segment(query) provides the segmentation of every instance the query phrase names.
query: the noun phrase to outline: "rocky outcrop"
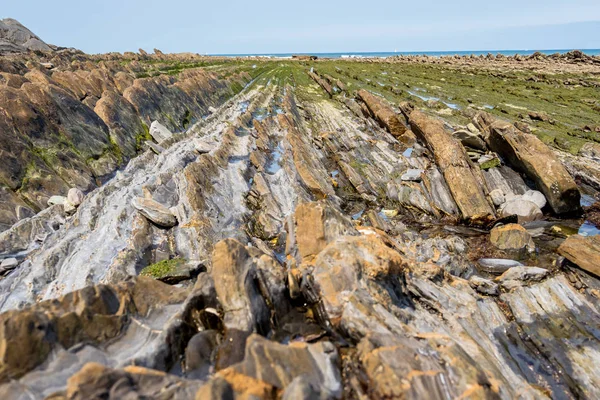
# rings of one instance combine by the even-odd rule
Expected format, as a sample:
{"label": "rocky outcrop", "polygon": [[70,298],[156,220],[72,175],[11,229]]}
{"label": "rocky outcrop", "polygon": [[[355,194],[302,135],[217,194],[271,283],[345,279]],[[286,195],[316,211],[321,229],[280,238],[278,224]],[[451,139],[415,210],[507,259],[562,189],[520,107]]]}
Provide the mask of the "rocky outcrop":
{"label": "rocky outcrop", "polygon": [[28,29],[15,20],[10,18],[7,18],[0,20],[0,54],[9,53],[19,53],[31,51],[53,52],[52,48],[45,43]]}
{"label": "rocky outcrop", "polygon": [[486,113],[480,113],[475,117],[474,121],[485,134],[487,142],[491,149],[503,156],[515,167],[527,174],[529,178],[533,180],[540,191],[545,195],[552,210],[558,214],[580,211],[580,193],[573,179],[552,151],[534,135],[521,132],[512,125],[497,119]]}
{"label": "rocky outcrop", "polygon": [[[17,222],[20,218],[17,208],[26,206],[37,212],[46,207],[47,199],[53,195],[66,195],[69,188],[76,187],[87,192],[143,150],[144,141],[152,139],[148,128],[154,120],[166,121],[167,128],[178,133],[208,113],[208,108],[220,104],[235,93],[230,87],[244,85],[250,80],[250,75],[234,75],[224,78],[202,70],[177,70],[176,74],[135,79],[137,75],[152,67],[152,63],[132,65],[118,60],[105,63],[92,62],[91,57],[79,54],[82,63],[69,63],[70,55],[61,53],[56,59],[56,67],[47,72],[39,63],[42,59],[32,54],[32,61],[15,72],[6,67],[0,68],[5,83],[0,84],[0,138],[5,161],[0,167],[0,183],[2,190],[0,197],[0,226],[5,228]],[[17,37],[26,37],[25,33],[16,32]],[[167,139],[163,134],[159,141]]]}
{"label": "rocky outcrop", "polygon": [[[135,53],[92,56],[61,50],[50,61],[33,52],[26,57],[52,63],[42,68],[0,61],[8,94],[25,86],[54,87],[82,104],[73,117],[77,124],[85,106],[106,124],[102,131],[114,150],[86,161],[93,184],[89,191],[67,180],[78,174],[60,173],[62,192],[52,193],[52,205],[35,215],[28,200],[15,210],[0,201],[0,213],[20,215],[23,219],[0,235],[0,398],[180,398],[184,399],[409,398],[595,398],[599,396],[598,278],[571,265],[580,254],[592,261],[598,251],[590,238],[574,246],[565,236],[575,234],[583,221],[544,216],[546,196],[529,188],[536,183],[516,172],[511,161],[492,152],[475,126],[458,127],[451,121],[464,119],[458,109],[446,123],[404,104],[400,106],[418,135],[407,142],[392,134],[361,99],[348,101],[358,78],[344,86],[328,61],[317,76],[332,87],[333,96],[317,95],[318,86],[296,74],[306,73],[304,61],[286,62],[293,74],[260,61],[211,59],[211,68],[199,68],[200,56]],[[33,152],[37,192],[56,184],[46,154]],[[147,127],[157,120],[174,134],[153,140]],[[131,156],[129,163],[104,182],[97,182],[98,170],[107,171]],[[36,113],[33,105],[19,124],[35,123]],[[531,207],[529,215],[512,210],[515,200]],[[251,69],[258,79],[242,90],[249,78],[242,71]],[[41,146],[46,138],[34,136],[35,126],[27,132]],[[399,88],[386,85],[380,89],[400,94]],[[6,193],[20,197],[23,190],[7,189]],[[590,186],[581,187],[587,194],[598,195]],[[594,234],[588,222],[581,234]],[[474,135],[453,135],[461,128]],[[561,245],[580,249],[560,252]],[[296,86],[279,86],[293,79]]]}

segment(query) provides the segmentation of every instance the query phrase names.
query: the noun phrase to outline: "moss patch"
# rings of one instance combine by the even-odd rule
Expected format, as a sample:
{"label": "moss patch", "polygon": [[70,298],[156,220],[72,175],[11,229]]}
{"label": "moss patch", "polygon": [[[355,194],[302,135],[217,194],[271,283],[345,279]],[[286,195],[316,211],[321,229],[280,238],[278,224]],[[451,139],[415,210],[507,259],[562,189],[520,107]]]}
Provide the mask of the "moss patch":
{"label": "moss patch", "polygon": [[492,168],[499,167],[501,164],[499,159],[498,158],[494,158],[494,159],[487,161],[481,164],[480,167],[483,170],[488,170]]}
{"label": "moss patch", "polygon": [[155,279],[159,279],[163,278],[176,271],[180,267],[186,264],[187,260],[180,258],[175,258],[170,260],[164,260],[146,267],[140,272],[140,276],[144,276],[151,277]]}

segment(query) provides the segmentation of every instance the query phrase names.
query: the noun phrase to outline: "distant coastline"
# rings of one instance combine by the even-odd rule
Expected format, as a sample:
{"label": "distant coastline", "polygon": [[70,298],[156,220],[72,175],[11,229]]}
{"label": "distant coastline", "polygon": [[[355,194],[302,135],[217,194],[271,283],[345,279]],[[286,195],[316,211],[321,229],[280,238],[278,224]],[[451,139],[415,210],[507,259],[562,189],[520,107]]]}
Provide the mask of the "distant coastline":
{"label": "distant coastline", "polygon": [[[323,58],[337,59],[342,58],[383,58],[402,55],[407,56],[411,55],[416,56],[423,55],[437,57],[458,55],[459,56],[467,56],[472,55],[477,56],[491,54],[501,54],[507,56],[522,55],[527,56],[539,52],[548,55],[558,53],[563,54],[576,49],[548,49],[544,50],[492,50],[470,51],[409,51],[387,52],[350,52],[328,53],[268,53],[260,54],[256,53],[250,54],[212,54],[210,55],[225,57],[255,57],[278,58],[290,58],[294,55],[314,55]],[[600,56],[600,49],[577,49],[590,56]]]}

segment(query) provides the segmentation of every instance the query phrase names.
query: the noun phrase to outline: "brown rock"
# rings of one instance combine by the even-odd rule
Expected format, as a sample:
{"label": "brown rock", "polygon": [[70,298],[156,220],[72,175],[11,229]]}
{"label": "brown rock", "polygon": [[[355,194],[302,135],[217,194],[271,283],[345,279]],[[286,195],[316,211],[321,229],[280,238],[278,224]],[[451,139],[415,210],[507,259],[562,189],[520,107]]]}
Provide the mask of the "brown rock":
{"label": "brown rock", "polygon": [[[301,260],[310,259],[318,254],[332,241],[341,236],[351,234],[356,234],[356,231],[350,221],[330,206],[323,202],[301,203],[296,209],[294,217],[295,221],[295,240]],[[290,242],[287,247],[294,243]]]}
{"label": "brown rock", "polygon": [[526,250],[531,252],[535,251],[535,244],[531,236],[523,226],[516,224],[509,224],[507,225],[497,226],[490,232],[490,240],[493,245],[502,250],[513,251],[519,251]]}
{"label": "brown rock", "polygon": [[524,172],[535,182],[537,187],[546,197],[553,211],[558,214],[566,213],[580,210],[580,194],[575,182],[550,148],[533,135],[523,133],[507,122],[502,121],[482,111],[474,118],[474,122],[485,134],[487,143],[491,149],[499,154],[514,167]]}
{"label": "brown rock", "polygon": [[425,142],[434,155],[436,163],[442,172],[452,195],[463,217],[474,222],[481,221],[488,221],[494,217],[494,212],[486,198],[481,180],[471,169],[467,154],[459,141],[446,132],[441,121],[430,117],[419,111],[412,111],[409,116],[409,121],[413,131]]}
{"label": "brown rock", "polygon": [[119,335],[128,322],[128,316],[144,317],[156,306],[183,302],[187,294],[185,290],[172,287],[149,278],[138,277],[121,283],[113,287],[104,285],[92,286],[66,295],[56,300],[45,301],[21,310],[13,310],[0,315],[0,382],[18,378],[41,364],[55,347],[69,348],[81,342],[102,343]]}
{"label": "brown rock", "polygon": [[366,104],[373,117],[395,137],[402,137],[408,129],[406,127],[401,121],[397,113],[395,113],[391,107],[386,101],[385,99],[378,97],[363,89],[360,89],[357,94],[362,101]]}
{"label": "brown rock", "polygon": [[565,240],[558,249],[558,253],[582,269],[600,278],[600,236],[585,237],[580,235],[572,235]]}
{"label": "brown rock", "polygon": [[340,372],[338,366],[338,354],[334,344],[327,342],[320,342],[315,344],[295,343],[284,345],[266,339],[258,335],[251,335],[247,341],[244,361],[220,372],[219,375],[228,381],[236,392],[243,392],[256,395],[263,399],[272,388],[282,390],[291,384],[296,378],[301,376],[328,398],[340,398],[342,390]]}

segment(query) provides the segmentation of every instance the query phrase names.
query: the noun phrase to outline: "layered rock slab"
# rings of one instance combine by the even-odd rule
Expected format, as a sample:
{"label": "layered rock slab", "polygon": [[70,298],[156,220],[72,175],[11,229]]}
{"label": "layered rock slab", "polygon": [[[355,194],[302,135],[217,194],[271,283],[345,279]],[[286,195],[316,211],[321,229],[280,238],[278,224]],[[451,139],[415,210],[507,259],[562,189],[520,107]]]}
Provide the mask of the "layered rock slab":
{"label": "layered rock slab", "polygon": [[535,183],[538,188],[546,197],[554,213],[561,214],[580,210],[580,193],[574,180],[553,152],[534,135],[521,132],[513,125],[482,112],[475,117],[474,121],[484,133],[489,147],[510,162],[510,164],[526,173]]}
{"label": "layered rock slab", "polygon": [[452,137],[450,133],[446,132],[441,121],[430,117],[419,111],[412,111],[409,115],[409,122],[416,135],[426,144],[433,154],[435,160],[443,175],[455,201],[462,215],[466,220],[476,221],[488,221],[494,218],[495,214],[486,197],[481,177],[472,170],[467,156],[464,149],[458,140]]}

